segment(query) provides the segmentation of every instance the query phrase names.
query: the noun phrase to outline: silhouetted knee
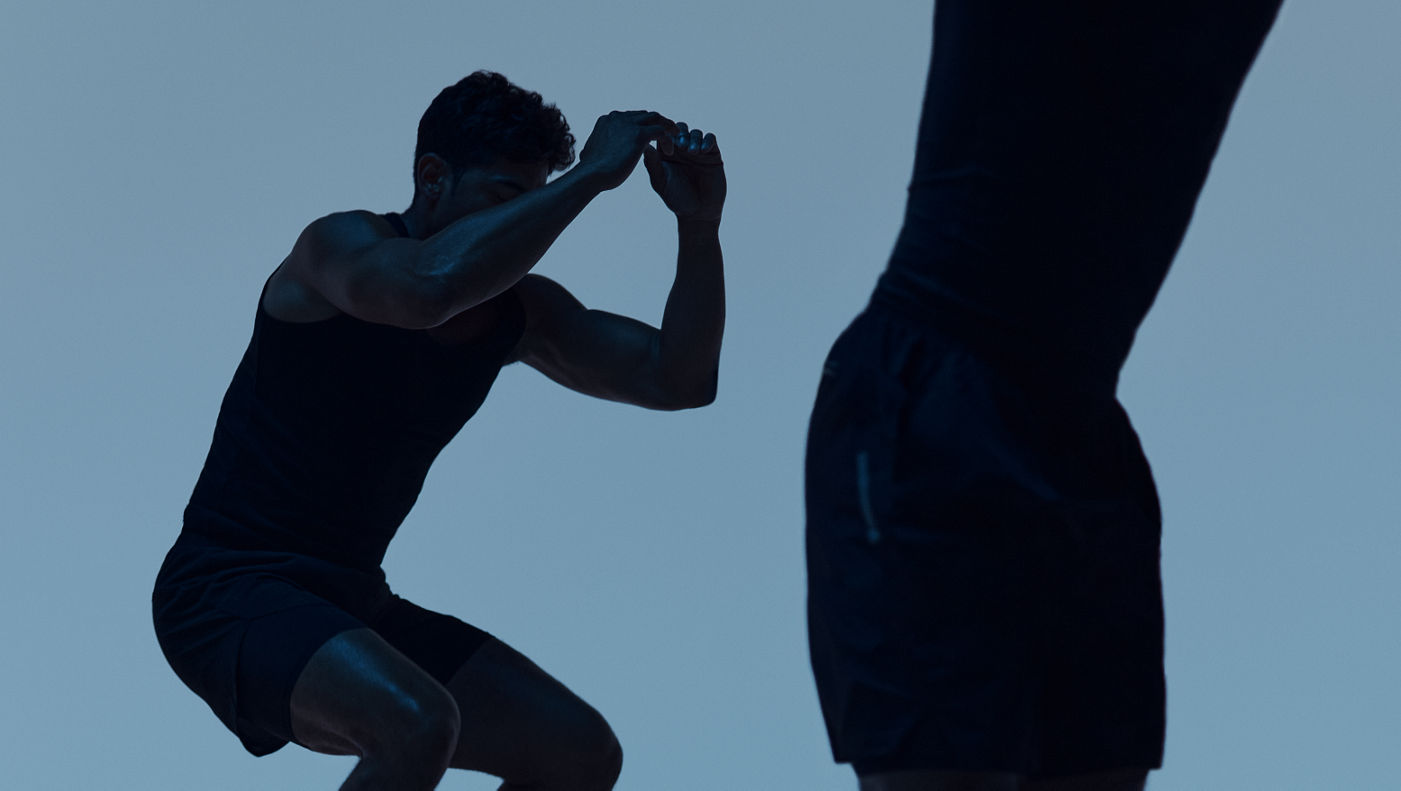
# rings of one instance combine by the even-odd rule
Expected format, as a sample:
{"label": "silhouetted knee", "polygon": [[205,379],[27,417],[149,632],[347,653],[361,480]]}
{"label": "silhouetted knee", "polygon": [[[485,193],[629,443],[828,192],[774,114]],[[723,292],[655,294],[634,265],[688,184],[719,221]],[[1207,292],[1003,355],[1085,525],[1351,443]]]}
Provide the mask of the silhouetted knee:
{"label": "silhouetted knee", "polygon": [[608,791],[613,788],[621,772],[623,761],[622,749],[611,729],[604,722],[604,727],[607,731],[607,741],[598,755],[597,759],[590,768],[595,784],[589,788],[596,788],[600,791]]}
{"label": "silhouetted knee", "polygon": [[615,735],[605,719],[591,707],[577,715],[567,731],[567,736],[563,742],[557,745],[553,759],[548,767],[541,767],[543,776],[540,786],[545,789],[567,789],[571,791],[610,791],[619,777],[623,761],[622,749]]}
{"label": "silhouetted knee", "polygon": [[448,765],[456,748],[460,727],[460,715],[455,701],[444,691],[441,695],[433,694],[398,700],[393,710],[383,713],[372,735],[365,740],[362,760],[394,767],[395,771],[405,777],[418,776],[439,778]]}

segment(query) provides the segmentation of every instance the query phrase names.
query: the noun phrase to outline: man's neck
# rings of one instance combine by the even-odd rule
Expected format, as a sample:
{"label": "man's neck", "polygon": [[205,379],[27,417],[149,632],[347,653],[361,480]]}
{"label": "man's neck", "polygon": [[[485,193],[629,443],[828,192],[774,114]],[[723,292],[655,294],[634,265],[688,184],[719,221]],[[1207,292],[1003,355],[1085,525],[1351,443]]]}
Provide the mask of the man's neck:
{"label": "man's neck", "polygon": [[431,235],[429,231],[429,220],[419,202],[415,201],[410,207],[399,215],[407,229],[409,238],[421,240]]}

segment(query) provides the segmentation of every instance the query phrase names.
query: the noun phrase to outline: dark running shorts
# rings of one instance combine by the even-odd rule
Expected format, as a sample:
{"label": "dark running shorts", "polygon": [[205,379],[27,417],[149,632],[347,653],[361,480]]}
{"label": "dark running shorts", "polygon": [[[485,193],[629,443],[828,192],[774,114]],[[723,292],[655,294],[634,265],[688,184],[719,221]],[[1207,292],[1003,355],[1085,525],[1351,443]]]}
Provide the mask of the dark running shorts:
{"label": "dark running shorts", "polygon": [[369,627],[443,684],[489,637],[488,633],[452,617],[429,611],[393,594],[381,574],[357,570],[303,555],[265,550],[235,549],[187,530],[175,541],[158,575],[152,599],[155,630],[163,653],[180,679],[205,701],[253,755],[267,755],[293,740],[289,702],[294,684],[308,660],[327,640],[346,630]]}
{"label": "dark running shorts", "polygon": [[1001,771],[1041,777],[1161,764],[1165,725],[1162,604],[1159,570],[1160,511],[1149,468],[1112,386],[1071,385],[1035,355],[998,349],[977,333],[960,333],[876,302],[841,335],[827,359],[811,420],[806,463],[808,601],[811,659],[834,757],[862,774],[903,770]]}

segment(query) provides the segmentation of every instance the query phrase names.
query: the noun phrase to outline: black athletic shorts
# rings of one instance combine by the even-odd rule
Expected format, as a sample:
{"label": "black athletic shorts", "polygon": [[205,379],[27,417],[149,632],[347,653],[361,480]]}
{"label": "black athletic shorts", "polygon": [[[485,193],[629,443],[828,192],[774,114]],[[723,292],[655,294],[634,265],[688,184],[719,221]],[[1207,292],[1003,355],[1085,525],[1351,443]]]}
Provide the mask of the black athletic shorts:
{"label": "black athletic shorts", "polygon": [[1069,378],[1049,358],[983,330],[880,304],[879,298],[839,337],[826,363],[810,424],[806,469],[809,634],[812,664],[834,756],[863,774],[901,770],[1009,771],[1032,776],[1054,776],[1123,767],[1160,767],[1165,727],[1162,603],[1159,566],[1160,510],[1150,471],[1110,378],[1097,382]]}
{"label": "black athletic shorts", "polygon": [[329,639],[346,630],[369,627],[443,684],[490,636],[485,632],[455,618],[427,610],[391,593],[382,572],[357,570],[304,555],[260,549],[236,548],[186,528],[168,553],[157,577],[152,599],[155,629],[162,651],[180,679],[202,698],[253,755],[266,755],[295,740],[291,728],[290,701],[293,686],[310,657]]}

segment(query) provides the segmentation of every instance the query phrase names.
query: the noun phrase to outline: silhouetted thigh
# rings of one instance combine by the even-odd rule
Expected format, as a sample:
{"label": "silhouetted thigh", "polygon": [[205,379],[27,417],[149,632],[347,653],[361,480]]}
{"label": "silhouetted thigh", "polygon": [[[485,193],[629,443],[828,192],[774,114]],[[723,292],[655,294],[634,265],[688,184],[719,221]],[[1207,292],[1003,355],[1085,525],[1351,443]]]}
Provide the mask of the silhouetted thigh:
{"label": "silhouetted thigh", "polygon": [[369,628],[348,630],[327,641],[308,661],[292,691],[290,707],[293,733],[298,743],[320,753],[364,755],[382,745],[393,743],[404,735],[456,719],[456,705],[445,687]]}
{"label": "silhouetted thigh", "polygon": [[486,772],[522,784],[544,781],[541,772],[567,771],[570,766],[598,772],[600,765],[621,760],[618,745],[609,725],[595,709],[529,659],[496,638],[491,638],[462,666],[447,685],[461,711],[461,732],[452,767]]}

